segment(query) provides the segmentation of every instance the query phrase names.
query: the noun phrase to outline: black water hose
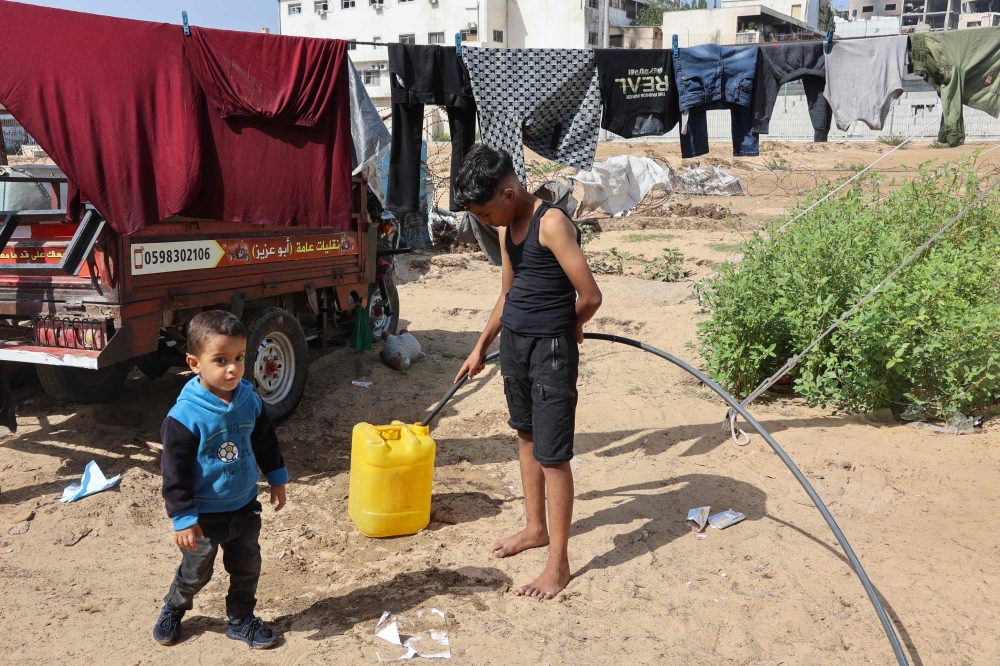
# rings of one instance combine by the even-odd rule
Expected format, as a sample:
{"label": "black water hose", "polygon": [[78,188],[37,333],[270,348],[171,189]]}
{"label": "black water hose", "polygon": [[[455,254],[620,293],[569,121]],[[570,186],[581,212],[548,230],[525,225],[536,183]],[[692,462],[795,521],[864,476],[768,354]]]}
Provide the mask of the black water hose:
{"label": "black water hose", "polygon": [[[585,333],[584,338],[618,343],[637,348],[655,355],[676,365],[702,382],[717,394],[752,427],[760,434],[791,472],[817,508],[840,544],[867,594],[878,616],[900,666],[908,666],[908,662],[894,628],[866,573],[844,534],[822,500],[802,473],[788,455],[760,423],[755,420],[737,400],[708,377],[687,363],[663,351],[639,341],[614,335],[595,333]],[[427,426],[468,379],[466,372],[452,387],[420,425]],[[496,350],[485,357],[484,363],[500,356]]]}

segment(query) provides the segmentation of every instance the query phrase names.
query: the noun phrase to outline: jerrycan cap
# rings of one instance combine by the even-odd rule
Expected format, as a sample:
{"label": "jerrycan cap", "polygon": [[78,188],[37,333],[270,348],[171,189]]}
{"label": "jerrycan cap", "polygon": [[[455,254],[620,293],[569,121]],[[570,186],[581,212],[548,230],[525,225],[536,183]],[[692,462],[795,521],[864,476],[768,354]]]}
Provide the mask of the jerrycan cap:
{"label": "jerrycan cap", "polygon": [[429,435],[429,426],[424,426],[418,423],[409,427],[415,435],[420,436],[425,436]]}

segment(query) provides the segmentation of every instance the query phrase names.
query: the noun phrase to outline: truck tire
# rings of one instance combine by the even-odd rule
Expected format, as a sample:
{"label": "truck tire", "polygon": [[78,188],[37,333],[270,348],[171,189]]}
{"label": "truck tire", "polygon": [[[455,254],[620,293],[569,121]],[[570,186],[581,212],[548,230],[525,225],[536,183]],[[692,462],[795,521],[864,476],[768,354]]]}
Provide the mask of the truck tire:
{"label": "truck tire", "polygon": [[[369,289],[368,306],[369,320],[375,340],[380,340],[382,333],[386,331],[392,334],[396,334],[400,318],[399,305],[399,295],[391,272],[388,272],[383,281],[388,296],[387,300],[383,295],[378,283],[371,284]],[[385,305],[388,304],[390,315],[385,312]]]}
{"label": "truck tire", "polygon": [[46,393],[56,401],[83,404],[97,404],[109,402],[120,395],[132,366],[132,362],[124,361],[96,370],[40,364],[36,366],[37,376]]}
{"label": "truck tire", "polygon": [[248,331],[247,352],[244,377],[253,384],[271,420],[277,422],[286,418],[297,408],[305,389],[308,370],[308,347],[304,332],[294,315],[283,309],[272,307],[253,309],[246,314],[243,320]]}

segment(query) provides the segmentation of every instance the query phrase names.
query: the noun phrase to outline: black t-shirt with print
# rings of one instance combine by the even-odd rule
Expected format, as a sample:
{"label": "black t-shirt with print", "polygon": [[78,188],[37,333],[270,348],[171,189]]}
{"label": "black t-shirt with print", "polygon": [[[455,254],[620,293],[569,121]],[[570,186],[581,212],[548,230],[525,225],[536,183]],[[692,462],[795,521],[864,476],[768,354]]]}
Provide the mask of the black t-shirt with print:
{"label": "black t-shirt with print", "polygon": [[665,134],[678,123],[680,116],[677,87],[674,79],[673,60],[671,50],[625,49],[597,49],[595,53],[604,107],[602,125],[604,129],[626,138]]}

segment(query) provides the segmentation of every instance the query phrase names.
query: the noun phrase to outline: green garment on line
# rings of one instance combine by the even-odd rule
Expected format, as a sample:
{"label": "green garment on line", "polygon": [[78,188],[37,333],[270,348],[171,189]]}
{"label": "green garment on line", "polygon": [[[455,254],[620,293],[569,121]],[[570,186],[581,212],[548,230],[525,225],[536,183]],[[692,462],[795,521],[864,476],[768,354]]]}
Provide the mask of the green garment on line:
{"label": "green garment on line", "polygon": [[358,304],[355,309],[354,324],[351,341],[351,347],[356,350],[372,350],[373,339],[368,312],[366,307]]}
{"label": "green garment on line", "polygon": [[913,72],[937,88],[942,101],[942,118],[938,141],[952,147],[963,145],[965,138],[963,104],[996,117],[1000,116],[1000,27],[983,28],[910,35],[910,56]]}

